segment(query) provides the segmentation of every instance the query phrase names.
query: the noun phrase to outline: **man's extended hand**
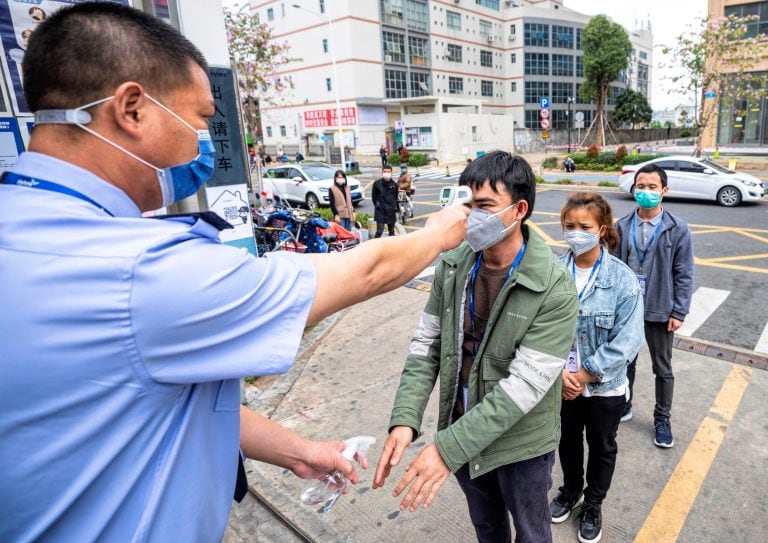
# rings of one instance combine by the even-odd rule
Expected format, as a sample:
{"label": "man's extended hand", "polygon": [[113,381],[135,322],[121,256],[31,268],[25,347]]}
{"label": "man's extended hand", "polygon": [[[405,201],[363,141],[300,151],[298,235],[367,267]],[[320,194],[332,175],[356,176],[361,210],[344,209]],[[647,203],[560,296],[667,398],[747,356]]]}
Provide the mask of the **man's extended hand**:
{"label": "man's extended hand", "polygon": [[433,442],[422,450],[406,469],[406,473],[394,489],[393,495],[398,496],[411,484],[409,489],[400,504],[400,511],[409,508],[413,513],[423,501],[424,507],[429,507],[440,488],[450,474],[450,470],[442,458],[435,444]]}
{"label": "man's extended hand", "polygon": [[682,327],[683,323],[684,322],[670,317],[668,321],[668,331],[671,332],[675,332]]}
{"label": "man's extended hand", "polygon": [[407,426],[396,426],[391,431],[384,445],[380,459],[378,463],[372,485],[373,489],[379,488],[383,486],[386,479],[389,475],[392,467],[398,465],[402,457],[403,452],[413,440],[414,433],[413,429]]}
{"label": "man's extended hand", "polygon": [[[358,481],[358,477],[353,465],[340,454],[345,448],[345,443],[341,441],[318,441],[306,440],[306,444],[302,451],[300,456],[289,468],[297,476],[306,479],[318,478],[325,474],[339,471],[355,485]],[[359,461],[364,470],[369,466],[365,456],[359,457],[355,454],[355,459]]]}
{"label": "man's extended hand", "polygon": [[465,206],[451,205],[430,216],[425,225],[424,229],[442,235],[442,247],[443,251],[447,251],[456,247],[465,239],[467,230],[467,220],[470,210]]}

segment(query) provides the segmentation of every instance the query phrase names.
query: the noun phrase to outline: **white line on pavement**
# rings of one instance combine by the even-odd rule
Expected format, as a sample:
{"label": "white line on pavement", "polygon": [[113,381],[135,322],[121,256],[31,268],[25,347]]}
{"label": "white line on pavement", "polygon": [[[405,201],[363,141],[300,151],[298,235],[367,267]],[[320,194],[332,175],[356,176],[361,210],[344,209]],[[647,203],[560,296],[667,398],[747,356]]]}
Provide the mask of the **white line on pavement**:
{"label": "white line on pavement", "polygon": [[691,336],[714,312],[725,300],[729,296],[730,291],[721,290],[705,287],[701,287],[694,292],[691,305],[691,309],[685,320],[683,325],[676,333],[680,335]]}
{"label": "white line on pavement", "polygon": [[429,276],[434,275],[435,266],[430,266],[426,268],[415,277],[415,279],[419,279],[420,278]]}
{"label": "white line on pavement", "polygon": [[767,323],[754,349],[757,352],[765,354],[768,354],[768,325]]}

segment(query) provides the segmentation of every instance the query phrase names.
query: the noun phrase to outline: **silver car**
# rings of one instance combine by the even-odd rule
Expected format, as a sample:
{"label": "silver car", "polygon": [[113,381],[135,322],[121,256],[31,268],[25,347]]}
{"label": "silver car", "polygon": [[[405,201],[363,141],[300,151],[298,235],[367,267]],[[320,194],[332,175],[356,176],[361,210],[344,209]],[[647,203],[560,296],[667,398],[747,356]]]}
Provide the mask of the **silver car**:
{"label": "silver car", "polygon": [[[323,163],[313,163],[306,162],[299,164],[287,164],[270,167],[264,173],[262,181],[265,190],[278,196],[294,204],[305,205],[311,209],[321,206],[329,206],[329,191],[334,182],[334,176],[336,169]],[[353,205],[365,199],[364,189],[360,182],[353,177],[347,176],[347,180]]]}
{"label": "silver car", "polygon": [[761,200],[768,192],[761,180],[747,173],[731,171],[708,159],[688,156],[670,156],[654,159],[640,164],[624,166],[618,181],[621,189],[629,194],[633,194],[634,177],[637,170],[648,164],[655,164],[666,171],[668,179],[669,197],[675,197],[712,200],[726,207],[738,206],[741,202]]}

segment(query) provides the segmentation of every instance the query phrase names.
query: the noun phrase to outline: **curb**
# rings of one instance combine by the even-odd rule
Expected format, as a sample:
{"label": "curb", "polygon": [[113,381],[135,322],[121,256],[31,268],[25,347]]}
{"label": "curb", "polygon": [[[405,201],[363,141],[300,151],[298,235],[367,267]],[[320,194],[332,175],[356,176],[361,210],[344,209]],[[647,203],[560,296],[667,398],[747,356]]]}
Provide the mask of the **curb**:
{"label": "curb", "polygon": [[673,347],[683,351],[692,352],[704,356],[757,369],[768,371],[768,354],[764,354],[736,347],[698,339],[683,337],[675,337],[673,340]]}

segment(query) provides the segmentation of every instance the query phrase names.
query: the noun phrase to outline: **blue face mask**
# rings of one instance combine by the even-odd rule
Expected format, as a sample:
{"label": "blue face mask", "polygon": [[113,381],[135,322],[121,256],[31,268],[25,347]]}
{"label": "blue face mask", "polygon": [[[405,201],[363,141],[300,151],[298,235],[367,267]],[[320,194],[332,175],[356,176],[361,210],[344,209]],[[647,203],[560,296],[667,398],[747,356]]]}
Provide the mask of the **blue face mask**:
{"label": "blue face mask", "polygon": [[146,97],[173,116],[186,127],[197,134],[199,154],[187,163],[164,168],[158,168],[119,145],[115,143],[86,126],[92,119],[91,115],[85,110],[114,98],[108,97],[71,110],[40,110],[35,113],[35,124],[73,124],[121,151],[147,166],[155,170],[162,195],[162,206],[165,207],[195,194],[212,175],[214,170],[215,149],[210,134],[208,130],[197,130],[178,115],[149,95],[145,93]]}
{"label": "blue face mask", "polygon": [[635,200],[641,208],[647,209],[651,209],[659,205],[662,197],[661,193],[653,191],[647,190],[637,190],[637,188],[634,192],[634,196]]}

